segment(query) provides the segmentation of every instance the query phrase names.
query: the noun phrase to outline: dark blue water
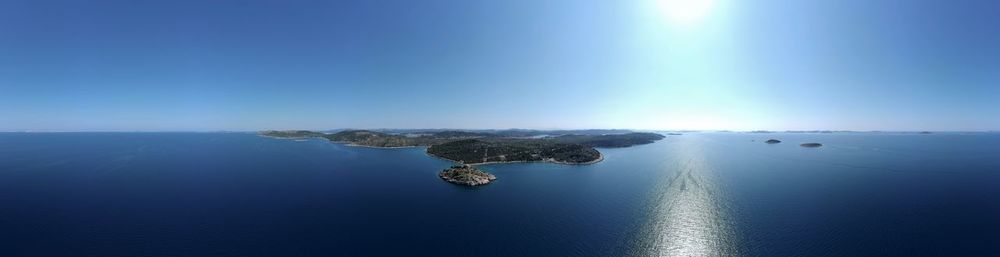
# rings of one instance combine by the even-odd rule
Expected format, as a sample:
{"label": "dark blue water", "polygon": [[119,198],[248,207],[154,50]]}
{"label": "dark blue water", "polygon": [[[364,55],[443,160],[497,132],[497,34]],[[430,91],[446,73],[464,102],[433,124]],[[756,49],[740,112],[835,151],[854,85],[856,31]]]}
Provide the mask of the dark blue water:
{"label": "dark blue water", "polygon": [[[996,254],[1000,234],[1000,134],[773,134],[695,133],[670,137],[654,144],[620,149],[600,149],[607,159],[595,165],[579,166],[534,163],[485,166],[499,178],[495,183],[474,189],[441,182],[435,173],[451,164],[425,155],[423,148],[381,149],[343,146],[319,140],[303,141],[281,140],[236,133],[0,133],[0,256],[584,256],[723,255],[763,256],[978,255]],[[816,149],[800,148],[802,142],[822,142],[826,146]],[[761,140],[780,138],[786,143],[768,146]]]}

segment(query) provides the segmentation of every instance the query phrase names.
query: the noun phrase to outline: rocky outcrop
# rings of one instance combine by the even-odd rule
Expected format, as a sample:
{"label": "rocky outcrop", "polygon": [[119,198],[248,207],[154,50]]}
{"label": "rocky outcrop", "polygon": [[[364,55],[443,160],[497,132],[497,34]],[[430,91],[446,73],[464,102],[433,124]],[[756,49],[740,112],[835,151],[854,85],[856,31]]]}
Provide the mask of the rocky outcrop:
{"label": "rocky outcrop", "polygon": [[489,173],[479,170],[472,166],[468,165],[460,165],[456,166],[453,166],[439,173],[439,177],[451,183],[469,186],[475,186],[484,185],[496,180],[495,176]]}

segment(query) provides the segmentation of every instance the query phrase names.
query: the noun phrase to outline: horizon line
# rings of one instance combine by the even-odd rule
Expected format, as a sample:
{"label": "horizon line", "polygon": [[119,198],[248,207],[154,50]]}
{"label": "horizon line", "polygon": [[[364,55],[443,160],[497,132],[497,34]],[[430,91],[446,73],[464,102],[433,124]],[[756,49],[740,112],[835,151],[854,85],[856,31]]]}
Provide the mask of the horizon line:
{"label": "horizon line", "polygon": [[273,129],[251,130],[16,130],[0,131],[0,133],[257,133],[267,131],[295,131],[299,130],[308,131],[317,131],[321,132],[328,131],[362,130],[380,131],[389,130],[411,130],[418,131],[423,130],[427,131],[442,130],[469,131],[487,131],[491,130],[496,131],[511,130],[556,131],[593,130],[614,130],[668,132],[711,132],[754,133],[848,133],[878,133],[882,132],[893,133],[912,133],[929,132],[934,133],[938,132],[943,133],[983,133],[1000,132],[997,130],[825,130],[821,129],[817,130],[745,130],[717,129],[642,129],[620,128],[595,128],[551,129],[509,128],[477,128],[473,129],[465,128],[460,129],[458,128],[334,128],[330,129]]}

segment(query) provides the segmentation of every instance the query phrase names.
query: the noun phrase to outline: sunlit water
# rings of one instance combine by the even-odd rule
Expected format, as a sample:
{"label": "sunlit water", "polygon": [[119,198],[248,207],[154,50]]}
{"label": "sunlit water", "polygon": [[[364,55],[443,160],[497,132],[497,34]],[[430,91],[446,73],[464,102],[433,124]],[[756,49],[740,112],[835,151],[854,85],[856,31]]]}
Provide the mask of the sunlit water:
{"label": "sunlit water", "polygon": [[717,256],[721,255],[732,256],[736,254],[733,242],[733,226],[728,219],[728,214],[723,203],[725,199],[720,187],[714,181],[714,171],[706,159],[701,144],[685,140],[680,140],[672,144],[665,160],[672,166],[662,166],[664,173],[672,174],[658,184],[649,198],[649,216],[643,219],[645,223],[638,232],[642,233],[637,241],[638,245],[632,248],[639,251],[636,255],[645,256]]}
{"label": "sunlit water", "polygon": [[[1000,238],[1000,134],[899,134],[887,133],[792,134],[691,133],[669,137],[654,144],[618,149],[600,149],[607,159],[594,165],[577,166],[535,163],[485,166],[500,179],[479,189],[456,186],[441,181],[435,174],[451,163],[425,155],[423,148],[379,149],[343,146],[319,140],[298,141],[273,139],[238,133],[68,133],[40,134],[0,133],[0,256],[576,256],[752,256],[991,255]],[[807,141],[826,145],[815,150],[797,146]],[[786,142],[772,146],[761,142],[771,137]]]}

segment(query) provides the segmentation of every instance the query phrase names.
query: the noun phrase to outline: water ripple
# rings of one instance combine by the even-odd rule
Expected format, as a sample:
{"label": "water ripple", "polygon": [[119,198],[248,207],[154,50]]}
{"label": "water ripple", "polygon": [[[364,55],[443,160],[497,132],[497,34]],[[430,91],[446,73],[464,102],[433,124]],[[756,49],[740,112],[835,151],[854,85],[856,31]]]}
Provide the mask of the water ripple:
{"label": "water ripple", "polygon": [[700,147],[695,143],[682,141],[674,145],[667,162],[661,167],[668,175],[651,194],[651,202],[647,205],[650,210],[645,222],[639,229],[640,235],[632,248],[635,256],[727,256],[738,255],[733,239],[732,225],[728,221],[727,216],[719,189],[712,178],[713,172]]}

